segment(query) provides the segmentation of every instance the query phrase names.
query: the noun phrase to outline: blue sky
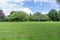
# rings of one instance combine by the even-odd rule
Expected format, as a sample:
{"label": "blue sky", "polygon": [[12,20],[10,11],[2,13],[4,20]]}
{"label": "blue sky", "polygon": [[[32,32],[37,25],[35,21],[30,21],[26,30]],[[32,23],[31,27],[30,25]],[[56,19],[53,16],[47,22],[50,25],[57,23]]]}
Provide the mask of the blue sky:
{"label": "blue sky", "polygon": [[48,12],[52,9],[56,9],[58,12],[59,8],[59,5],[57,5],[55,0],[1,0],[0,3],[0,9],[2,9],[4,11],[5,15],[9,15],[10,13],[10,12],[14,10],[15,11],[23,11],[29,14],[30,13],[34,14],[32,13],[36,12],[37,12],[37,11],[42,13],[43,14],[47,13]]}

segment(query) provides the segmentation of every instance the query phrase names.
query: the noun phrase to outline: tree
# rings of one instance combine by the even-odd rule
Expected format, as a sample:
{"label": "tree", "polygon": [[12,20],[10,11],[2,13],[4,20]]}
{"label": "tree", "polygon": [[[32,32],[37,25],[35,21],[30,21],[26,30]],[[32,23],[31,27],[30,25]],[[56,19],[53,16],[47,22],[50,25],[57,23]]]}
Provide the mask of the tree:
{"label": "tree", "polygon": [[28,20],[31,21],[33,21],[33,15],[30,13],[28,16]]}
{"label": "tree", "polygon": [[41,15],[41,13],[39,12],[35,12],[33,15],[34,22],[35,21],[40,21]]}
{"label": "tree", "polygon": [[11,21],[12,19],[11,20],[10,15],[6,16],[5,17],[5,21]]}
{"label": "tree", "polygon": [[52,21],[57,21],[58,19],[57,14],[58,14],[56,10],[54,9],[52,9],[48,14],[48,15]]}
{"label": "tree", "polygon": [[58,20],[60,20],[60,12],[59,10],[57,17],[58,15]]}
{"label": "tree", "polygon": [[0,21],[4,20],[5,14],[4,16],[3,10],[0,10]]}
{"label": "tree", "polygon": [[60,0],[56,0],[58,2],[56,3],[60,5]]}
{"label": "tree", "polygon": [[50,19],[48,15],[47,14],[42,14],[41,17],[41,19],[39,20],[44,21],[50,21]]}
{"label": "tree", "polygon": [[12,11],[10,14],[10,19],[13,21],[23,21],[27,20],[27,16],[28,16],[25,12],[21,11]]}

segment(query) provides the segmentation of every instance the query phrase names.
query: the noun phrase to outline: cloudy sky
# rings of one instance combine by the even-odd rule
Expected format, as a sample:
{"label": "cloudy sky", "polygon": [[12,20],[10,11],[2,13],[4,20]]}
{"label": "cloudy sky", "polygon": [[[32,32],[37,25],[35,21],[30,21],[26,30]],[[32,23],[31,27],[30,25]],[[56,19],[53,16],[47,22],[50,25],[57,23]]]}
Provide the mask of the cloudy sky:
{"label": "cloudy sky", "polygon": [[0,0],[0,9],[2,9],[4,11],[5,15],[9,15],[10,12],[14,10],[15,11],[21,11],[21,10],[29,14],[29,13],[33,13],[37,11],[38,11],[44,14],[48,12],[50,11],[48,10],[55,9],[58,11],[59,10],[58,6],[60,5],[57,5],[55,0]]}

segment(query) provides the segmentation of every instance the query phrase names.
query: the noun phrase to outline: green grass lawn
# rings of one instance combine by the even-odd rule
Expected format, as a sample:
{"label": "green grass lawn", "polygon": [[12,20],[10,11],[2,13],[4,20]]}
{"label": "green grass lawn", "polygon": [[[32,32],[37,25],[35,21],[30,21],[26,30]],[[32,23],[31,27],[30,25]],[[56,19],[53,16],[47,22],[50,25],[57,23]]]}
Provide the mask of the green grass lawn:
{"label": "green grass lawn", "polygon": [[0,22],[0,40],[60,40],[60,22]]}

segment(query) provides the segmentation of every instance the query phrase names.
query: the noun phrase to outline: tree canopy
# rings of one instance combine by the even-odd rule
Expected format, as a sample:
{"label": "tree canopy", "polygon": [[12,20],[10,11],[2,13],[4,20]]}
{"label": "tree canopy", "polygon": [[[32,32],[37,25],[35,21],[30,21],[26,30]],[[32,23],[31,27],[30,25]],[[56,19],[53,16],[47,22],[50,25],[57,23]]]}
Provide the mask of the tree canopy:
{"label": "tree canopy", "polygon": [[49,11],[48,16],[49,16],[51,20],[56,21],[58,20],[57,15],[58,14],[56,10],[54,9],[53,9]]}
{"label": "tree canopy", "polygon": [[56,0],[57,4],[59,4],[60,6],[60,0]]}
{"label": "tree canopy", "polygon": [[3,12],[3,10],[0,10],[0,21],[60,21],[60,11],[56,11],[55,9],[51,9],[48,13],[49,14],[43,14],[40,12],[36,12],[32,14],[30,14],[32,13],[28,14],[23,11],[14,11],[10,12],[10,15],[6,16]]}
{"label": "tree canopy", "polygon": [[41,15],[41,13],[39,12],[35,12],[33,15],[35,21],[40,21]]}

